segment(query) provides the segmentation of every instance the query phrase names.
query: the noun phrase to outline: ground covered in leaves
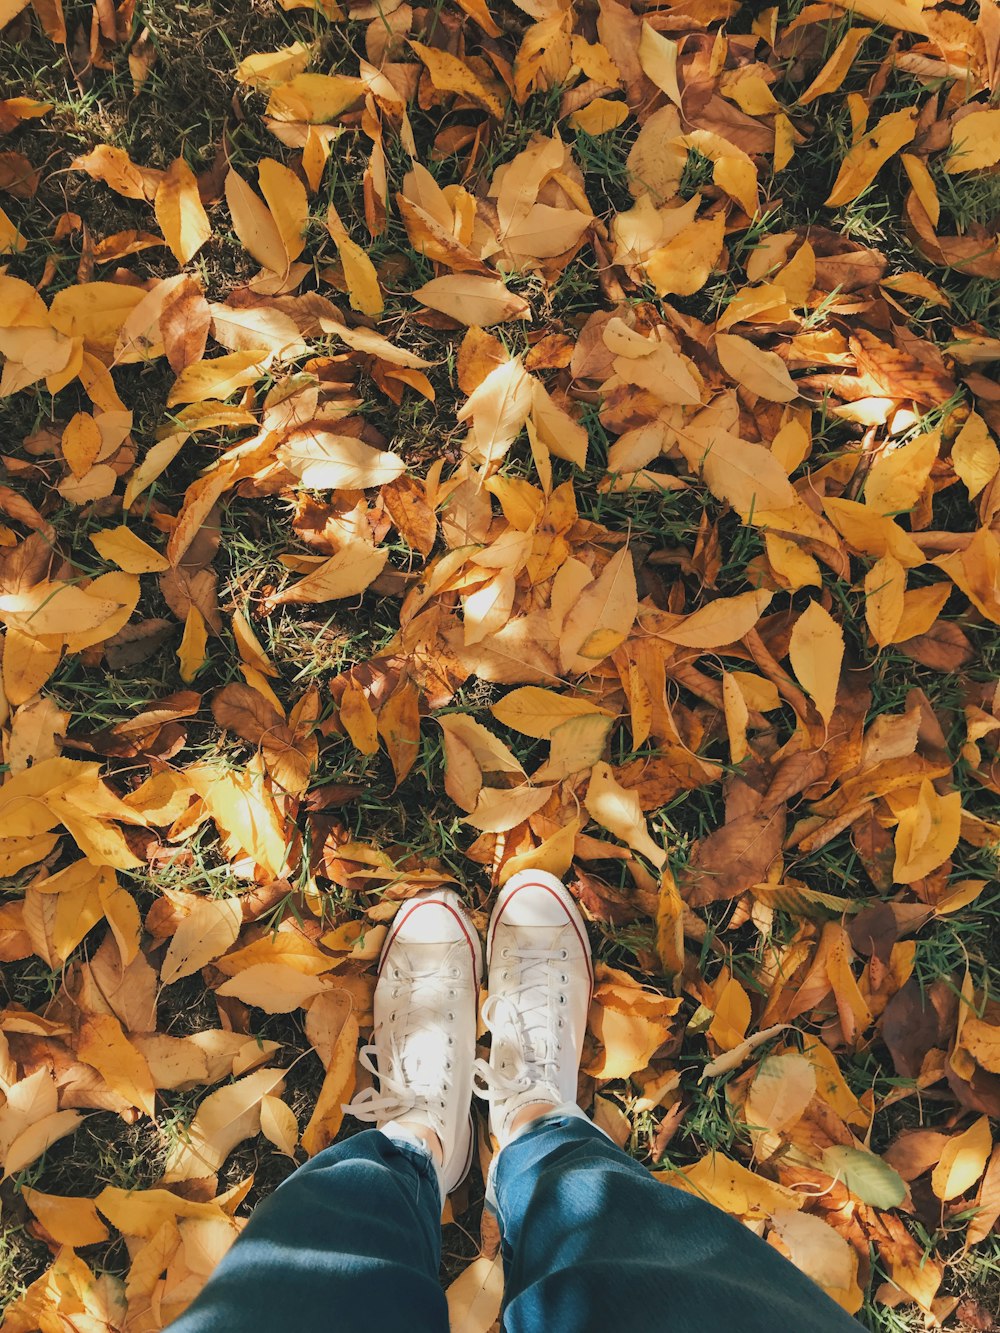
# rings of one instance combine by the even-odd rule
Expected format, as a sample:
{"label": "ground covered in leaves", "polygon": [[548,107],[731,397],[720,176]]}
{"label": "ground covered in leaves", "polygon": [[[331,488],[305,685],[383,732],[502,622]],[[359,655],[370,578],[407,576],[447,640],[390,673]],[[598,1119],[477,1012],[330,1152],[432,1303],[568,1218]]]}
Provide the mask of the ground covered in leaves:
{"label": "ground covered in leaves", "polygon": [[[871,1329],[993,1329],[1000,1296],[1000,1161],[989,1120],[1000,1112],[1000,896],[996,884],[1000,717],[1000,320],[1000,6],[907,0],[741,5],[737,0],[336,3],[332,0],[0,0],[0,619],[3,625],[0,812],[0,1285],[8,1329],[158,1330],[190,1302],[254,1205],[308,1155],[358,1127],[340,1111],[357,1085],[380,941],[398,904],[427,885],[456,884],[483,925],[496,887],[520,867],[564,875],[587,915],[599,968],[579,1096],[616,1140],[667,1183],[703,1194],[769,1239]],[[486,1330],[496,1312],[470,1303],[497,1248],[479,1213],[490,1139],[481,1121],[479,1167],[448,1208],[444,1268],[456,1329]]]}

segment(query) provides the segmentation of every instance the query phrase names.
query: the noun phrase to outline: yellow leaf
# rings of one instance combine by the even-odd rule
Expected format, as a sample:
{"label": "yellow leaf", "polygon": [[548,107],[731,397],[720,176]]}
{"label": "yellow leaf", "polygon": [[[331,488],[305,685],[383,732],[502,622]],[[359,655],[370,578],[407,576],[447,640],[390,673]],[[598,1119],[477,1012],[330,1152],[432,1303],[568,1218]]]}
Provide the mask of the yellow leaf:
{"label": "yellow leaf", "polygon": [[277,1097],[267,1093],[261,1100],[261,1133],[284,1154],[293,1157],[298,1140],[298,1124],[294,1113],[288,1105]]}
{"label": "yellow leaf", "polygon": [[753,628],[772,600],[773,592],[760,589],[727,598],[717,598],[693,613],[681,618],[678,623],[664,629],[657,628],[657,637],[670,643],[699,648],[714,648],[738,642]]}
{"label": "yellow leaf", "polygon": [[354,746],[360,753],[368,755],[376,753],[378,749],[378,738],[376,717],[363,690],[350,680],[340,700],[338,717]]}
{"label": "yellow leaf", "polygon": [[34,1162],[57,1140],[75,1131],[82,1118],[78,1111],[67,1109],[48,1114],[26,1127],[7,1147],[3,1160],[5,1180],[23,1170]]}
{"label": "yellow leaf", "polygon": [[279,235],[286,259],[285,269],[300,256],[305,246],[304,232],[308,222],[309,207],[305,189],[299,177],[289,168],[271,158],[263,158],[258,165],[259,184]]}
{"label": "yellow leaf", "polygon": [[677,78],[678,44],[660,33],[647,22],[643,20],[638,50],[638,60],[643,72],[678,108],[682,108],[682,100]]}
{"label": "yellow leaf", "polygon": [[201,612],[193,602],[188,609],[184,631],[178,650],[179,671],[181,679],[186,683],[190,683],[205,664],[208,632]]}
{"label": "yellow leaf", "polygon": [[750,1223],[760,1221],[781,1209],[800,1209],[805,1201],[805,1196],[791,1189],[774,1183],[758,1175],[720,1153],[712,1151],[691,1166],[655,1174],[657,1179],[706,1199],[728,1213]]}
{"label": "yellow leaf", "polygon": [[722,95],[735,102],[744,113],[751,116],[781,115],[781,105],[774,96],[769,85],[762,76],[754,74],[747,74],[723,85]]}
{"label": "yellow leaf", "polygon": [[160,971],[160,983],[166,985],[192,974],[224,953],[236,941],[242,922],[242,911],[238,898],[207,898],[199,902],[182,921],[175,932],[163,960]]}
{"label": "yellow leaf", "polygon": [[278,120],[319,124],[331,121],[365,96],[365,85],[362,79],[340,75],[328,75],[312,73],[299,73],[272,90],[266,113]]}
{"label": "yellow leaf", "polygon": [[24,251],[27,245],[27,241],[11,218],[0,207],[0,254]]}
{"label": "yellow leaf", "polygon": [[866,575],[864,580],[866,621],[876,643],[881,648],[894,641],[905,608],[906,572],[901,565],[892,555],[887,555],[876,561]]}
{"label": "yellow leaf", "polygon": [[251,964],[218,988],[216,993],[221,996],[233,996],[268,1013],[288,1013],[303,1007],[312,998],[328,988],[328,983],[320,978],[305,974],[289,964],[281,962]]}
{"label": "yellow leaf", "polygon": [[553,790],[551,786],[524,786],[514,789],[482,788],[476,807],[463,821],[483,832],[495,833],[508,831],[526,820],[546,803]]}
{"label": "yellow leaf", "polygon": [[880,558],[890,553],[907,569],[923,564],[925,556],[912,537],[890,518],[876,513],[872,508],[858,502],[828,496],[822,503],[829,521],[853,548],[860,553]]}
{"label": "yellow leaf", "polygon": [[494,704],[489,705],[489,710],[497,720],[523,736],[532,736],[539,740],[552,740],[552,731],[572,717],[582,717],[589,713],[602,713],[609,718],[614,715],[585,698],[574,698],[568,694],[557,694],[553,689],[541,689],[539,685],[524,685],[519,689],[513,689]]}
{"label": "yellow leaf", "polygon": [[89,472],[100,453],[102,442],[101,430],[92,414],[81,412],[75,414],[68,423],[63,433],[61,443],[63,454],[74,476],[81,479]]}
{"label": "yellow leaf", "polygon": [[[166,1184],[201,1177],[219,1170],[229,1153],[237,1144],[260,1131],[260,1103],[263,1097],[275,1091],[284,1080],[285,1070],[263,1069],[250,1074],[208,1095],[200,1104],[194,1118],[188,1127],[187,1137],[177,1140],[167,1159],[162,1180]],[[116,1225],[115,1217],[108,1210],[111,1204],[103,1192],[98,1198],[98,1208]],[[205,1204],[191,1204],[170,1195],[175,1201],[197,1208],[211,1207]]]}
{"label": "yellow leaf", "polygon": [[172,407],[180,403],[191,403],[209,399],[225,399],[241,388],[253,383],[262,376],[272,354],[265,348],[234,352],[208,360],[197,361],[185,367],[174,383],[167,400],[167,405]]}
{"label": "yellow leaf", "polygon": [[503,1296],[504,1282],[502,1255],[498,1252],[492,1259],[484,1254],[475,1259],[448,1286],[445,1293],[448,1311],[448,1322],[451,1333],[488,1333],[497,1323]]}
{"label": "yellow leaf", "polygon": [[381,572],[389,558],[387,548],[374,547],[361,540],[350,542],[334,555],[317,566],[301,580],[283,592],[268,598],[268,605],[300,603],[313,604],[355,596],[369,586]]}
{"label": "yellow leaf", "polygon": [[155,1118],[155,1089],[147,1061],[126,1037],[117,1019],[110,1015],[100,1014],[87,1017],[81,1026],[77,1047],[78,1056],[96,1069],[110,1087],[132,1105],[142,1109],[150,1118]]}
{"label": "yellow leaf", "polygon": [[85,351],[108,363],[112,360],[120,331],[129,315],[147,295],[142,288],[107,282],[89,282],[66,288],[56,294],[50,307],[49,315],[53,328],[69,338],[82,338]]}
{"label": "yellow leaf", "polygon": [[923,14],[922,0],[834,0],[837,8],[869,18],[877,22],[906,32],[910,32],[925,36],[929,35],[927,21]]}
{"label": "yellow leaf", "polygon": [[279,673],[257,637],[249,621],[243,612],[236,608],[232,616],[232,630],[242,661],[267,677],[277,677]]}
{"label": "yellow leaf", "polygon": [[140,574],[163,571],[169,568],[169,561],[127,527],[123,525],[113,529],[106,529],[91,535],[90,540],[102,558],[117,565],[127,573]]}
{"label": "yellow leaf", "polygon": [[304,71],[312,58],[313,48],[297,40],[290,45],[274,51],[252,54],[241,61],[235,73],[237,81],[258,89],[266,89],[270,86],[284,83]]}
{"label": "yellow leaf", "polygon": [[789,657],[795,676],[813,700],[824,722],[829,724],[835,705],[844,651],[843,633],[840,627],[817,601],[812,601],[807,609],[798,617],[792,630],[789,649]]}
{"label": "yellow leaf", "polygon": [[577,817],[529,851],[507,858],[500,871],[499,879],[502,886],[515,874],[523,870],[542,870],[561,878],[567,873],[573,860],[576,838],[582,826],[582,820]]}
{"label": "yellow leaf", "polygon": [[895,835],[895,859],[892,876],[896,883],[908,884],[924,877],[943,863],[955,851],[961,831],[962,807],[961,794],[953,791],[942,797],[927,778],[920,783],[918,796],[900,812]]}
{"label": "yellow leaf", "polygon": [[477,102],[494,116],[500,118],[503,114],[503,106],[495,93],[490,90],[470,67],[457,57],[445,51],[430,47],[411,39],[408,43],[426,68],[431,81],[436,89],[457,94]]}
{"label": "yellow leaf", "polygon": [[908,108],[887,114],[872,130],[865,130],[845,156],[830,194],[825,202],[827,207],[838,207],[852,202],[872,183],[881,167],[901,148],[912,141],[916,135],[917,108]]}
{"label": "yellow leaf", "polygon": [[736,381],[757,395],[769,401],[786,403],[798,396],[798,390],[781,358],[775,353],[761,349],[747,339],[723,333],[717,333],[715,339],[716,350],[720,364]]}
{"label": "yellow leaf", "polygon": [[564,621],[559,639],[560,662],[562,669],[579,673],[589,672],[603,659],[615,651],[624,642],[633,626],[638,608],[638,598],[632,554],[625,545],[606,564],[598,577],[585,587]]}
{"label": "yellow leaf", "polygon": [[489,372],[457,412],[458,421],[470,423],[469,436],[463,444],[464,451],[474,462],[486,464],[488,469],[496,465],[504,456],[521,431],[534,404],[534,388],[532,379],[525,371],[519,359],[514,358],[504,361]]}
{"label": "yellow leaf", "polygon": [[277,459],[306,487],[317,490],[332,489],[356,490],[385,485],[406,472],[406,463],[393,453],[377,449],[352,436],[340,435],[312,426],[306,429],[290,432],[277,450]]}
{"label": "yellow leaf", "polygon": [[467,273],[462,273],[433,279],[414,291],[413,297],[424,304],[447,315],[465,325],[486,327],[513,319],[528,319],[530,315],[529,303],[521,296],[510,292],[501,280]]}
{"label": "yellow leaf", "polygon": [[377,729],[385,744],[392,763],[397,786],[406,777],[416,760],[420,743],[420,721],[418,692],[413,682],[405,679],[378,711]]}
{"label": "yellow leaf", "polygon": [[779,1209],[772,1214],[772,1225],[784,1244],[793,1263],[816,1283],[849,1314],[856,1314],[863,1304],[864,1297],[858,1282],[858,1257],[847,1241],[837,1233],[831,1225],[818,1216],[789,1209]]}
{"label": "yellow leaf", "polygon": [[157,221],[171,251],[179,264],[186,265],[211,236],[211,226],[200,197],[196,177],[183,158],[178,156],[167,170],[156,190],[154,205]]}
{"label": "yellow leaf", "polygon": [[569,719],[553,730],[550,754],[547,760],[532,776],[533,782],[555,782],[589,768],[602,757],[615,718],[596,714]]}
{"label": "yellow leaf", "polygon": [[234,229],[239,239],[252,256],[263,268],[279,274],[287,273],[288,257],[279,227],[271,211],[237,172],[232,168],[226,179],[225,191]]}
{"label": "yellow leaf", "polygon": [[[940,201],[935,181],[925,160],[912,154],[904,153],[900,158],[911,185],[933,228],[937,227],[940,217]],[[933,284],[926,284],[933,288]]]}
{"label": "yellow leaf", "polygon": [[980,1178],[992,1150],[992,1140],[989,1118],[982,1114],[969,1129],[956,1136],[949,1138],[932,1173],[931,1182],[934,1193],[940,1200],[946,1201],[967,1193]]}
{"label": "yellow leaf", "polygon": [[325,1036],[331,1050],[324,1080],[311,1117],[301,1136],[301,1146],[312,1157],[331,1143],[338,1133],[343,1120],[343,1104],[348,1102],[354,1090],[355,1078],[356,1050],[359,1033],[358,1021],[350,994],[345,991],[334,992],[339,1003],[336,1011],[328,1013],[328,1029]]}
{"label": "yellow leaf", "polygon": [[923,490],[940,449],[940,432],[936,430],[916,437],[905,444],[880,455],[871,467],[865,482],[865,505],[884,515],[908,511],[915,505]]}
{"label": "yellow leaf", "polygon": [[722,676],[723,696],[723,707],[730,749],[731,762],[735,765],[741,763],[749,753],[749,747],[747,739],[747,729],[749,718],[748,706],[743,692],[731,673],[724,671]]}
{"label": "yellow leaf", "polygon": [[669,867],[665,863],[661,873],[656,922],[657,928],[657,954],[666,973],[675,976],[684,971],[684,938],[683,933],[684,905]]}
{"label": "yellow leaf", "polygon": [[751,1016],[751,1006],[746,991],[736,978],[730,976],[722,985],[715,1000],[714,1016],[707,1032],[723,1050],[734,1050],[742,1045]]}
{"label": "yellow leaf", "polygon": [[607,967],[597,967],[597,983],[591,1003],[588,1025],[601,1049],[583,1071],[599,1079],[628,1078],[648,1064],[657,1050],[670,1036],[672,1021],[681,1007],[681,1000],[663,996],[642,987],[623,971]]}
{"label": "yellow leaf", "polygon": [[332,204],[328,208],[327,228],[337,248],[343,267],[352,309],[371,316],[377,316],[383,312],[384,304],[375,267],[365,251],[350,238]]}
{"label": "yellow leaf", "polygon": [[0,595],[0,619],[31,637],[85,633],[98,630],[110,622],[122,604],[118,601],[92,594],[87,590],[64,583],[41,582],[25,592]]}
{"label": "yellow leaf", "polygon": [[701,428],[696,420],[691,429],[678,442],[693,471],[701,471],[706,484],[715,496],[731,503],[744,519],[763,511],[780,510],[793,505],[798,497],[778,459],[763,445],[744,440],[722,428]]}
{"label": "yellow leaf", "polygon": [[984,109],[973,111],[957,120],[953,129],[949,153],[944,169],[950,174],[993,167],[1000,161],[1000,109]]}
{"label": "yellow leaf", "polygon": [[619,127],[629,116],[629,106],[623,101],[597,97],[585,106],[568,117],[568,124],[574,129],[595,137],[599,136]]}
{"label": "yellow leaf", "polygon": [[666,244],[652,251],[644,260],[646,275],[660,297],[673,295],[688,296],[700,291],[722,254],[725,231],[724,213],[720,212],[711,218],[694,221],[679,232]]}
{"label": "yellow leaf", "polygon": [[658,869],[662,869],[666,860],[666,851],[651,838],[640,804],[637,792],[622,787],[615,778],[610,765],[602,761],[594,765],[584,800],[585,807],[594,820],[647,859]]}
{"label": "yellow leaf", "polygon": [[1000,453],[982,417],[977,412],[971,412],[951,447],[951,460],[953,468],[967,488],[970,500],[974,499],[993,479],[1000,468]]}
{"label": "yellow leaf", "polygon": [[506,745],[483,726],[465,713],[447,713],[436,720],[444,733],[461,741],[471,752],[479,768],[485,773],[524,773],[522,768]]}
{"label": "yellow leaf", "polygon": [[109,1236],[108,1230],[99,1217],[93,1200],[85,1198],[47,1194],[27,1186],[22,1186],[21,1195],[28,1207],[50,1236],[59,1244],[75,1248],[105,1242]]}
{"label": "yellow leaf", "polygon": [[794,1126],[802,1117],[816,1090],[816,1074],[811,1062],[799,1053],[791,1052],[766,1057],[759,1066],[750,1087],[743,1111],[745,1122],[751,1129],[767,1130],[777,1134]]}
{"label": "yellow leaf", "polygon": [[805,106],[820,96],[836,91],[841,85],[854,62],[860,48],[873,29],[862,27],[851,27],[838,44],[834,51],[813,80],[797,99],[800,106]]}

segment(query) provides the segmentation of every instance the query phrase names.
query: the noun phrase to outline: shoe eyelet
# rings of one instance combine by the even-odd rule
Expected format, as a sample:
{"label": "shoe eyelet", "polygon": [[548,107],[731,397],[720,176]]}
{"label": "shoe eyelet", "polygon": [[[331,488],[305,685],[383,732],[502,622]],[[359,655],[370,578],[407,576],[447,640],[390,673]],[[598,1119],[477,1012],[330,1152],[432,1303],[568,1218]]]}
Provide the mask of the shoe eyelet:
{"label": "shoe eyelet", "polygon": [[455,1015],[453,1012],[449,1012],[447,1016],[449,1021],[455,1021]]}
{"label": "shoe eyelet", "polygon": [[509,958],[510,954],[510,949],[505,947],[501,949],[501,954],[499,955],[503,958]]}
{"label": "shoe eyelet", "polygon": [[561,1005],[566,1005],[567,1001],[565,995],[560,994],[558,998]]}
{"label": "shoe eyelet", "polygon": [[452,969],[451,976],[456,980],[460,978],[460,971],[457,967]]}
{"label": "shoe eyelet", "polygon": [[453,1037],[449,1036],[447,1039],[447,1044],[449,1047],[453,1047],[455,1043]]}
{"label": "shoe eyelet", "polygon": [[565,949],[563,949],[560,954],[561,960],[566,960],[568,957],[568,951]]}
{"label": "shoe eyelet", "polygon": [[395,1022],[397,1017],[396,1011],[392,1011],[390,1014],[390,1022]]}

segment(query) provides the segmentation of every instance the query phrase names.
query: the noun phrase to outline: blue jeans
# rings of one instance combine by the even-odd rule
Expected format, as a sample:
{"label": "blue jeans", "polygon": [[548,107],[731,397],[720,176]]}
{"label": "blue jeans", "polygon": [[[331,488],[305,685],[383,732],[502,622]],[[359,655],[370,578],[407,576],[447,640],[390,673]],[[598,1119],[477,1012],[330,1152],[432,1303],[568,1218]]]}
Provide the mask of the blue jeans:
{"label": "blue jeans", "polygon": [[[693,1195],[659,1183],[588,1121],[557,1112],[538,1120],[499,1154],[493,1180],[505,1271],[504,1333],[601,1333],[635,1323],[649,1333],[690,1333],[730,1328],[749,1333],[807,1329],[812,1333],[859,1333],[859,1326],[807,1277],[737,1221]],[[438,1177],[426,1152],[373,1130],[329,1147],[299,1169],[256,1209],[243,1233],[171,1333],[333,1333],[405,1329],[410,1333],[448,1333],[447,1307],[438,1276],[441,1238]]]}

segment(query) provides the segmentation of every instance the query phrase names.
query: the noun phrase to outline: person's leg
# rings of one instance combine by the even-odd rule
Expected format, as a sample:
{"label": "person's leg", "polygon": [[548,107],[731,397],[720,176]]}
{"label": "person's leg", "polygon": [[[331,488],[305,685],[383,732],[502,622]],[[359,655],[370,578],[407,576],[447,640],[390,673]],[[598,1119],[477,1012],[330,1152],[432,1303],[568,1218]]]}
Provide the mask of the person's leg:
{"label": "person's leg", "polygon": [[465,1177],[473,1152],[470,1108],[481,959],[480,943],[456,893],[437,889],[403,903],[386,937],[375,991],[373,1044],[362,1050],[361,1061],[379,1079],[379,1088],[365,1088],[346,1110],[378,1127],[325,1150],[296,1172],[260,1206],[199,1297],[172,1327],[172,1333],[273,1333],[277,1328],[303,1333],[405,1327],[417,1333],[447,1333],[447,1304],[438,1281],[441,1211],[445,1195]]}
{"label": "person's leg", "polygon": [[370,1130],[328,1148],[304,1165],[256,1208],[247,1226],[194,1303],[170,1328],[172,1333],[266,1333],[287,1329],[300,1333],[328,1333],[332,1329],[395,1328],[401,1309],[406,1311],[406,1326],[422,1333],[447,1333],[447,1306],[439,1282],[441,1196],[437,1171],[427,1150]]}
{"label": "person's leg", "polygon": [[492,1183],[503,1243],[505,1274],[504,1333],[608,1333],[628,1311],[638,1311],[643,1329],[653,1333],[689,1333],[731,1328],[746,1333],[807,1330],[811,1333],[857,1333],[860,1326],[791,1263],[735,1219],[693,1195],[660,1183],[572,1107],[561,1108],[530,1123],[497,1155]]}
{"label": "person's leg", "polygon": [[493,1038],[489,1063],[476,1062],[477,1091],[490,1100],[490,1125],[499,1147],[486,1194],[497,1213],[503,1241],[506,1279],[504,1333],[605,1333],[633,1311],[652,1333],[693,1333],[730,1326],[746,1333],[771,1333],[782,1324],[816,1333],[857,1330],[858,1325],[805,1276],[739,1223],[703,1200],[660,1183],[612,1143],[575,1105],[576,1084],[592,988],[592,974],[586,930],[572,897],[553,875],[532,871],[514,875],[499,895],[488,932],[489,996],[482,1014]]}

